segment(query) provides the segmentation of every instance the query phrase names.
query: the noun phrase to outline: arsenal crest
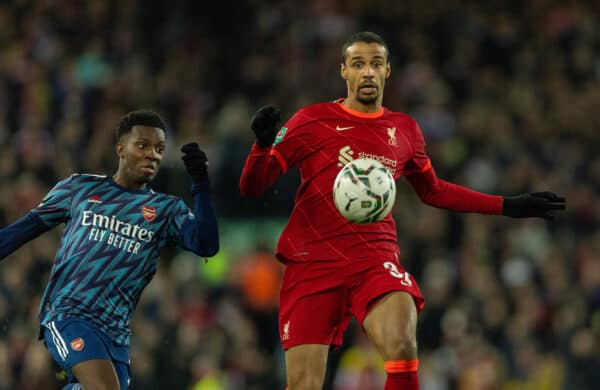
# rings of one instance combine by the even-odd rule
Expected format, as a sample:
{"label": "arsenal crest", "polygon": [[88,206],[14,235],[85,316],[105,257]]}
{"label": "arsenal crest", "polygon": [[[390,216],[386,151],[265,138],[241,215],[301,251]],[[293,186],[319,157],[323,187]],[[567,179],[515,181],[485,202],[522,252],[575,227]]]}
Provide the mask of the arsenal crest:
{"label": "arsenal crest", "polygon": [[150,222],[151,221],[155,219],[156,215],[156,209],[153,207],[147,205],[143,205],[142,208],[142,215],[145,220]]}
{"label": "arsenal crest", "polygon": [[71,348],[76,351],[81,351],[84,347],[84,340],[81,338],[77,338],[73,340],[70,343]]}

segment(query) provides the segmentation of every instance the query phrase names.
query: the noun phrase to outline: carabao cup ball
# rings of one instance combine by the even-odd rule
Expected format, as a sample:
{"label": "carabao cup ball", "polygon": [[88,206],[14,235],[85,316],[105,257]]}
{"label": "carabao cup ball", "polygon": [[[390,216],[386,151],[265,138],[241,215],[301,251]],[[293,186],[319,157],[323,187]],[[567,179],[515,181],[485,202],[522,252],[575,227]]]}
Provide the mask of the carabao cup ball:
{"label": "carabao cup ball", "polygon": [[361,224],[367,224],[379,221],[386,217],[392,209],[396,194],[396,186],[392,175],[386,167],[374,159],[359,158],[348,163],[339,172],[334,182],[333,190],[334,204],[343,217],[354,223]]}

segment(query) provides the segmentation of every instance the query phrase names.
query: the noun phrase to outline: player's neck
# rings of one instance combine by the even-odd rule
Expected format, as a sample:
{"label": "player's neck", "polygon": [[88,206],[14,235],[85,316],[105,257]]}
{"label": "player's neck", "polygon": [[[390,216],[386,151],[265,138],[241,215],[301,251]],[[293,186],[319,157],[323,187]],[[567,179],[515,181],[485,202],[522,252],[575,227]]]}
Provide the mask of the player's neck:
{"label": "player's neck", "polygon": [[355,111],[366,113],[376,113],[380,111],[382,107],[382,103],[380,99],[372,103],[368,104],[363,103],[359,101],[352,97],[348,96],[341,104]]}
{"label": "player's neck", "polygon": [[129,190],[140,190],[145,188],[146,187],[146,183],[139,183],[132,180],[125,175],[119,170],[113,175],[113,181],[120,186],[125,188]]}

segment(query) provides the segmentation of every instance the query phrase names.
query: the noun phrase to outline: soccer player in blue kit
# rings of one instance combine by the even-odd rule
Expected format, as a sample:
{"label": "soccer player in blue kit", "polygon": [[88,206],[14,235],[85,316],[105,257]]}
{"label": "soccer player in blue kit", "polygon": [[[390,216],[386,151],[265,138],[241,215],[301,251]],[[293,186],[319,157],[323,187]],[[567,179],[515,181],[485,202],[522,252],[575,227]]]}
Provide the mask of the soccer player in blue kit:
{"label": "soccer player in blue kit", "polygon": [[193,210],[179,197],[154,192],[148,185],[157,173],[165,148],[165,124],[157,113],[147,110],[137,110],[124,115],[116,130],[116,150],[119,160],[118,171],[112,176],[75,174],[60,182],[48,193],[39,206],[14,223],[0,230],[0,260],[25,243],[64,222],[65,229],[39,309],[40,334],[54,359],[69,375],[69,383],[64,389],[104,390],[127,389],[130,380],[129,345],[131,317],[143,290],[155,274],[160,250],[168,246],[177,246],[203,257],[215,256],[219,248],[218,231],[214,206],[209,191],[206,155],[195,142],[182,146],[184,166],[192,179]]}

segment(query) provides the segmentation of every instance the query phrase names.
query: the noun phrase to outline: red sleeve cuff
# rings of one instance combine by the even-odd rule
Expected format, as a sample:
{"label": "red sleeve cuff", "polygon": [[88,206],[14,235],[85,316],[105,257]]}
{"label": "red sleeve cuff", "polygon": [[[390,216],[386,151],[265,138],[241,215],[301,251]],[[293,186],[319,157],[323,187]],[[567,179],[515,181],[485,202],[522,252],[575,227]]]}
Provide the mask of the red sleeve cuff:
{"label": "red sleeve cuff", "polygon": [[272,156],[276,159],[280,166],[282,171],[282,173],[286,173],[288,169],[288,167],[287,163],[281,154],[276,150],[272,148],[270,151],[270,156]]}

